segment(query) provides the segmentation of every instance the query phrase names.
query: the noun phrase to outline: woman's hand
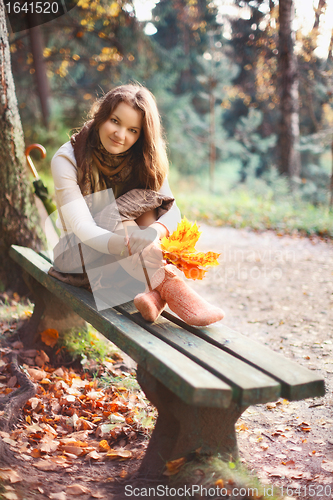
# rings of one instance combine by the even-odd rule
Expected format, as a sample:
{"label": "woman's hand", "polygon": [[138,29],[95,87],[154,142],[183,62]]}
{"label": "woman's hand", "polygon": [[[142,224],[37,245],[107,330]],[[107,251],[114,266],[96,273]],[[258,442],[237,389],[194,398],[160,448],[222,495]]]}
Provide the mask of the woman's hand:
{"label": "woman's hand", "polygon": [[165,227],[159,224],[154,224],[143,230],[137,230],[132,233],[128,240],[130,250],[132,255],[132,264],[134,269],[138,264],[141,265],[140,253],[146,267],[158,268],[162,266],[163,262],[163,257],[162,252],[159,246],[159,239],[164,233]]}
{"label": "woman's hand", "polygon": [[[163,255],[161,250],[158,244],[153,243],[147,247],[141,252],[141,256],[144,264],[146,268],[160,268],[163,263]],[[142,265],[140,254],[136,254],[133,258],[133,267]]]}
{"label": "woman's hand", "polygon": [[147,247],[154,243],[157,244],[159,240],[159,236],[156,230],[150,226],[145,229],[141,230],[142,229],[137,229],[131,232],[131,233],[128,237],[128,246],[131,253],[133,255],[141,252]]}

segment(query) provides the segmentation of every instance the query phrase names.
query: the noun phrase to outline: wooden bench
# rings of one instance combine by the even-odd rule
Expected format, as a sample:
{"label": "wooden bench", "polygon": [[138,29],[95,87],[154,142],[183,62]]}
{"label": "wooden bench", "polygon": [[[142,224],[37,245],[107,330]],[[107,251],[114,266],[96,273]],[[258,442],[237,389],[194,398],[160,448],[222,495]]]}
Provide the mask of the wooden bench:
{"label": "wooden bench", "polygon": [[324,395],[324,381],[317,373],[304,368],[250,339],[224,326],[212,326],[205,328],[191,327],[166,311],[155,324],[146,323],[131,302],[100,312],[96,310],[92,294],[85,290],[62,283],[47,274],[51,264],[45,257],[27,248],[12,245],[10,255],[25,271],[36,298],[34,313],[30,321],[30,340],[37,330],[47,326],[59,329],[84,319],[138,363],[137,379],[148,398],[158,408],[158,419],[140,469],[142,473],[160,474],[167,461],[182,457],[200,448],[203,453],[219,453],[223,456],[237,458],[238,454],[235,430],[235,423],[245,409],[251,405],[275,401],[280,397],[290,400],[297,400]]}

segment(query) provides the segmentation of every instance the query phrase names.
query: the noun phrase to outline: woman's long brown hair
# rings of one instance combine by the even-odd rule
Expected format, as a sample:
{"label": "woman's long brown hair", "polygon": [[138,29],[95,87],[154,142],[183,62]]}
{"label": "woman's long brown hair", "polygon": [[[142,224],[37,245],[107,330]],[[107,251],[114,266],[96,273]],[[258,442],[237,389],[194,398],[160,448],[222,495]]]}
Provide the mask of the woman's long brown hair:
{"label": "woman's long brown hair", "polygon": [[162,136],[161,122],[155,99],[151,92],[146,88],[139,85],[130,84],[118,86],[96,101],[90,112],[91,119],[84,124],[80,132],[74,136],[73,145],[78,166],[79,184],[84,178],[94,148],[99,146],[99,137],[98,130],[101,125],[106,122],[119,104],[124,102],[142,113],[142,130],[139,138],[132,148],[133,168],[133,173],[137,186],[157,191],[160,189],[167,174],[169,166],[164,142]]}

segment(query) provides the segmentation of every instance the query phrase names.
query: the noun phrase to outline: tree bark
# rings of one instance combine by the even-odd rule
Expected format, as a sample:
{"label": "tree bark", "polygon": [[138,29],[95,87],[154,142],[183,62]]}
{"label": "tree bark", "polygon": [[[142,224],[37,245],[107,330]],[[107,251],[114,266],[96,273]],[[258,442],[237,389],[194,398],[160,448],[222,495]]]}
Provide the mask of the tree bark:
{"label": "tree bark", "polygon": [[43,54],[43,50],[44,44],[41,30],[40,26],[36,26],[29,29],[31,49],[33,55],[37,89],[39,99],[41,104],[41,108],[44,126],[48,128],[50,113],[50,93],[49,86]]}
{"label": "tree bark", "polygon": [[330,212],[332,212],[333,210],[333,136],[332,138],[331,146],[331,150],[332,168],[331,174],[330,191]]}
{"label": "tree bark", "polygon": [[1,80],[0,89],[0,216],[0,287],[4,289],[8,288],[15,289],[19,292],[26,289],[21,276],[21,270],[14,265],[8,254],[11,243],[38,249],[41,244],[42,234],[39,224],[39,217],[35,204],[31,185],[28,181],[24,152],[24,143],[22,127],[20,119],[12,74],[4,5],[3,0],[0,0],[0,76]]}
{"label": "tree bark", "polygon": [[313,29],[318,31],[320,19],[320,17],[325,11],[327,7],[327,5],[326,0],[319,0],[318,6],[316,10],[315,8],[315,19]]}
{"label": "tree bark", "polygon": [[297,60],[294,51],[295,37],[292,29],[292,25],[294,10],[293,0],[280,0],[279,5],[279,65],[281,96],[280,101],[280,108],[281,116],[278,145],[279,151],[279,168],[281,173],[286,174],[291,178],[296,178],[300,176],[301,166],[300,153],[297,148],[299,141],[299,100]]}
{"label": "tree bark", "polygon": [[333,62],[333,29],[332,29],[330,42],[328,52],[327,62]]}

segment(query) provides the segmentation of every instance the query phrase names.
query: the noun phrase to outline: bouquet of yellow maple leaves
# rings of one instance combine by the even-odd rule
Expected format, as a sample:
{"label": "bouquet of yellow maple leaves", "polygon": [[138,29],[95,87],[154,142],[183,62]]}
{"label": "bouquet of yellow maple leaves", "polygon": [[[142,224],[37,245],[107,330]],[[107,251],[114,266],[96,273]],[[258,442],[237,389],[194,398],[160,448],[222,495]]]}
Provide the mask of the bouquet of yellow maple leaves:
{"label": "bouquet of yellow maple leaves", "polygon": [[196,252],[195,246],[201,234],[196,223],[191,223],[184,217],[178,225],[177,230],[172,233],[169,237],[163,237],[161,241],[161,247],[164,259],[169,263],[174,265],[179,269],[183,271],[186,277],[195,280],[197,279],[202,280],[209,267],[215,266],[219,265],[218,258],[220,254],[212,252]]}

